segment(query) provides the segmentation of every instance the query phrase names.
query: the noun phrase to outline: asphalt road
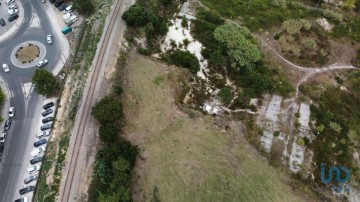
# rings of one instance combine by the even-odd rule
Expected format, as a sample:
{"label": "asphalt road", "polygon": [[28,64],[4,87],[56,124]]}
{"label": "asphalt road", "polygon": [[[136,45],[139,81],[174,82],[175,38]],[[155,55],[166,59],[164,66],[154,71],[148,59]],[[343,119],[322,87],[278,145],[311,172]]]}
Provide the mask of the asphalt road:
{"label": "asphalt road", "polygon": [[[57,37],[49,20],[42,3],[38,0],[33,1],[27,0],[21,0],[26,13],[19,13],[25,16],[25,21],[17,32],[5,41],[0,44],[0,64],[7,63],[10,68],[10,72],[6,73],[0,68],[0,75],[8,85],[11,96],[10,101],[10,106],[16,107],[16,113],[11,125],[5,145],[5,149],[1,157],[0,168],[0,202],[10,202],[19,197],[19,185],[23,180],[24,171],[30,164],[25,157],[31,152],[35,134],[38,132],[40,113],[44,98],[33,91],[28,97],[25,97],[23,90],[23,84],[31,81],[34,72],[36,68],[35,67],[23,69],[15,67],[10,60],[10,55],[15,46],[21,43],[29,40],[38,41],[44,44],[47,50],[45,58],[50,62],[45,68],[51,70],[56,64],[61,54],[61,49],[58,43]],[[34,12],[37,14],[40,20],[40,28],[30,27],[31,20]],[[49,45],[46,42],[46,34],[53,34],[53,44]]]}

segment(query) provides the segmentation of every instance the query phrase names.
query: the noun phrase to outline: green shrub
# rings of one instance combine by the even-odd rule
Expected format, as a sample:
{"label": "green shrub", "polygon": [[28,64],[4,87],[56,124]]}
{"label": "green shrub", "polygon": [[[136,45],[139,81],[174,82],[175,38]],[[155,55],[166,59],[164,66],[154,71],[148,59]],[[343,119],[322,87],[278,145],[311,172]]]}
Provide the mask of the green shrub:
{"label": "green shrub", "polygon": [[101,124],[99,130],[99,134],[102,141],[109,143],[116,141],[117,139],[118,134],[119,130],[116,124],[110,123],[104,123],[106,124]]}
{"label": "green shrub", "polygon": [[35,89],[37,92],[38,93],[45,96],[55,92],[55,91],[59,89],[59,84],[55,76],[50,72],[45,69],[37,69],[36,68],[35,73],[32,79],[32,83],[35,85]]}
{"label": "green shrub", "polygon": [[92,1],[84,0],[73,0],[73,9],[78,11],[82,14],[89,15],[91,15],[93,12],[94,14],[95,8]]}
{"label": "green shrub", "polygon": [[122,15],[122,20],[123,18],[126,22],[128,26],[135,26],[133,27],[145,26],[149,21],[149,16],[145,9],[140,6],[136,4],[132,6]]}
{"label": "green shrub", "polygon": [[112,123],[121,119],[123,115],[122,112],[122,104],[116,97],[112,97],[106,96],[98,102],[96,103],[94,107],[92,107],[92,115],[102,124]]}
{"label": "green shrub", "polygon": [[123,89],[121,85],[119,84],[115,84],[114,87],[114,91],[116,95],[121,95],[123,93]]}
{"label": "green shrub", "polygon": [[141,47],[137,47],[139,48],[137,49],[139,53],[143,55],[150,56],[151,54],[150,50],[146,48]]}
{"label": "green shrub", "polygon": [[280,135],[280,131],[275,131],[273,135],[276,137],[278,137]]}
{"label": "green shrub", "polygon": [[180,66],[184,68],[188,68],[190,71],[190,72],[194,73],[194,74],[200,70],[200,64],[198,60],[195,55],[194,55],[188,51],[184,51],[177,49],[169,54],[168,57],[168,62],[175,65]]}
{"label": "green shrub", "polygon": [[222,88],[219,92],[218,95],[221,101],[222,102],[227,105],[230,104],[231,100],[232,102],[233,96],[233,95],[230,87],[226,87]]}

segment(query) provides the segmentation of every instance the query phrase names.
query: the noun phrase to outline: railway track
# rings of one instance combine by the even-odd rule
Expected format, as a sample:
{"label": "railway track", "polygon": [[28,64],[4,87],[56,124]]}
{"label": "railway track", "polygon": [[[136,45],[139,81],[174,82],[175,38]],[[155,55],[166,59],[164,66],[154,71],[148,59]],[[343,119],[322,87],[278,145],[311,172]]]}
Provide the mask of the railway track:
{"label": "railway track", "polygon": [[78,159],[83,137],[85,130],[86,122],[90,114],[91,106],[97,81],[99,77],[99,74],[104,57],[107,46],[108,47],[111,34],[116,20],[116,16],[118,16],[121,7],[123,3],[123,0],[117,0],[115,8],[111,15],[109,23],[108,29],[105,30],[105,34],[103,42],[99,53],[98,58],[94,67],[93,73],[91,77],[89,90],[87,95],[85,99],[85,105],[83,110],[79,117],[80,121],[79,126],[74,134],[76,136],[73,150],[72,151],[71,156],[68,173],[66,177],[65,182],[63,189],[64,189],[60,197],[60,201],[65,202],[70,201],[70,196],[77,164]]}

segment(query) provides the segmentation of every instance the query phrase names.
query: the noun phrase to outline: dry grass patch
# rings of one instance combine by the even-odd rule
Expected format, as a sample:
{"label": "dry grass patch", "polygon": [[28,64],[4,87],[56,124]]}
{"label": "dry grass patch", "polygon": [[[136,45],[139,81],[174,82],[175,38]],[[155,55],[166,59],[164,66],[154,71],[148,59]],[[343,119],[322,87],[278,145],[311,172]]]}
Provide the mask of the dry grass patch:
{"label": "dry grass patch", "polygon": [[[268,165],[246,141],[241,134],[231,131],[224,133],[214,124],[214,117],[206,116],[196,112],[190,116],[180,111],[175,104],[174,91],[174,86],[178,87],[181,82],[176,79],[181,74],[178,69],[161,64],[139,55],[132,55],[128,60],[127,78],[125,90],[125,111],[127,120],[125,133],[128,139],[139,146],[140,153],[134,173],[133,196],[134,201],[150,201],[159,199],[161,201],[301,201],[284,182],[283,175]],[[165,78],[160,82],[153,82],[160,77]]]}
{"label": "dry grass patch", "polygon": [[27,63],[31,62],[37,58],[40,54],[40,50],[38,46],[32,44],[28,44],[28,45],[19,48],[16,54],[16,58],[22,63]]}

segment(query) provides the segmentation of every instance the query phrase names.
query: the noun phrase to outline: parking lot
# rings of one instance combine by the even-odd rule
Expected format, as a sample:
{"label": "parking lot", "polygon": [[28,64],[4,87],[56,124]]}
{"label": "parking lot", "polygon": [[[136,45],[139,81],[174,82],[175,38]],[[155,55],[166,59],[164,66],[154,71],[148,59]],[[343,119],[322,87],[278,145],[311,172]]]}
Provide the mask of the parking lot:
{"label": "parking lot", "polygon": [[[9,10],[9,6],[12,5],[21,6],[17,4],[21,3],[17,1],[16,2],[9,5],[6,4],[5,0],[1,0],[0,3],[1,3],[0,8],[0,20],[3,19],[6,25],[4,26],[0,26],[0,35],[4,34],[4,33],[12,28],[16,24],[16,20],[15,20],[11,22],[8,21],[9,16],[8,12]],[[20,15],[20,11],[18,14]],[[19,8],[16,9],[20,10]]]}
{"label": "parking lot", "polygon": [[[26,184],[25,184],[24,180],[32,176],[37,177],[41,168],[42,161],[39,157],[43,157],[45,151],[38,151],[42,148],[46,149],[47,143],[35,146],[32,144],[39,141],[39,140],[48,141],[51,135],[51,129],[44,130],[46,135],[42,137],[38,134],[44,134],[40,127],[47,124],[51,124],[52,126],[53,121],[43,124],[42,119],[50,117],[54,117],[56,106],[53,106],[49,108],[52,112],[47,114],[47,115],[43,117],[41,113],[45,111],[42,106],[38,111],[38,115],[36,115],[36,124],[34,124],[35,131],[31,132],[32,136],[30,138],[30,142],[33,143],[28,145],[27,152],[24,158],[24,165],[22,169],[18,183],[18,190],[15,191],[15,196],[14,200],[18,199],[22,197],[26,197],[30,201],[32,201],[33,191],[21,195],[20,192],[19,194],[20,189],[30,186],[36,186],[37,178],[33,180]],[[56,98],[52,98],[50,99],[46,99],[43,104],[52,103],[56,104]],[[33,158],[40,162],[33,162],[33,164],[29,163]],[[30,167],[35,166],[35,169]],[[16,115],[16,108],[15,110],[15,117]]]}

